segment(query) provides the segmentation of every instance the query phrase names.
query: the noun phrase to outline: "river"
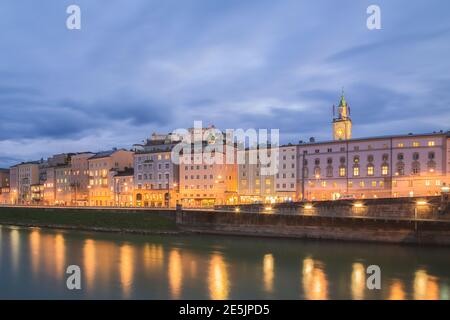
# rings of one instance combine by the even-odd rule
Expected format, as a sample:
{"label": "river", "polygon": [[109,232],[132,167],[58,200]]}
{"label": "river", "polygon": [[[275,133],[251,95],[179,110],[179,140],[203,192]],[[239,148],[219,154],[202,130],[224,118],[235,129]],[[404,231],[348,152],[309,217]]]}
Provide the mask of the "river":
{"label": "river", "polygon": [[[202,299],[450,299],[450,248],[305,240],[191,235],[151,236],[0,226],[0,298],[7,299]],[[378,265],[381,270],[381,289],[369,290],[366,285],[366,268],[370,265]],[[81,271],[81,290],[68,290],[66,268],[70,265],[78,265]]]}

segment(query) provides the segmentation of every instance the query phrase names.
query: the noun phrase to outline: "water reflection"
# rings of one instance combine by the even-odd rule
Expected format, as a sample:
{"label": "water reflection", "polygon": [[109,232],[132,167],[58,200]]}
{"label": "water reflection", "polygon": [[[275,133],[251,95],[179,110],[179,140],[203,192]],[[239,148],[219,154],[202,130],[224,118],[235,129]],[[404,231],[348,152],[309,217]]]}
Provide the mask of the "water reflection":
{"label": "water reflection", "polygon": [[95,255],[95,244],[94,240],[90,239],[86,239],[84,243],[83,250],[84,271],[86,282],[86,286],[88,289],[92,289],[94,285],[95,275],[96,256]]}
{"label": "water reflection", "polygon": [[181,257],[180,253],[178,249],[172,249],[169,254],[169,263],[168,268],[169,286],[170,294],[172,299],[178,299],[180,298],[182,283],[183,276],[182,272]]}
{"label": "water reflection", "polygon": [[159,269],[163,266],[164,258],[164,251],[162,245],[146,244],[144,248],[144,257],[145,265],[146,269]]}
{"label": "water reflection", "polygon": [[54,239],[54,243],[55,251],[54,249],[55,265],[56,273],[58,278],[60,279],[64,277],[65,271],[65,240],[62,234],[57,234]]}
{"label": "water reflection", "polygon": [[[380,250],[368,250],[365,245],[353,245],[339,244],[339,261],[336,251],[330,249],[331,243],[315,243],[283,241],[273,240],[275,244],[265,243],[261,246],[251,239],[229,238],[225,241],[212,237],[187,237],[118,235],[86,233],[40,229],[0,228],[2,237],[0,243],[0,282],[3,288],[14,288],[14,290],[0,289],[0,298],[74,298],[74,292],[69,292],[65,286],[65,268],[71,264],[80,265],[82,273],[82,291],[76,297],[91,299],[125,297],[159,299],[168,297],[174,299],[204,299],[255,298],[262,297],[295,299],[300,297],[307,299],[354,299],[383,298],[395,300],[412,299],[449,299],[449,286],[450,272],[447,267],[448,248],[434,248],[425,250],[419,247],[380,246]],[[379,261],[383,271],[381,291],[366,289],[366,262]],[[297,261],[300,250],[310,254]],[[420,252],[420,267],[416,260]]]}
{"label": "water reflection", "polygon": [[264,254],[263,264],[264,284],[264,288],[266,292],[271,293],[273,290],[274,269],[274,259],[272,254],[266,254],[265,256]]}
{"label": "water reflection", "polygon": [[40,262],[39,263],[40,257],[40,243],[41,239],[40,230],[36,229],[33,229],[31,233],[29,238],[30,244],[30,255],[32,270],[33,276],[37,276],[39,272]]}
{"label": "water reflection", "polygon": [[328,299],[328,283],[326,275],[324,271],[324,267],[323,263],[317,260],[313,260],[312,258],[306,258],[303,262],[303,267],[302,278],[303,288],[306,299],[313,300],[324,300]]}
{"label": "water reflection", "polygon": [[352,267],[351,282],[351,288],[352,298],[355,300],[360,300],[364,299],[364,293],[366,285],[366,275],[364,266],[360,263],[354,263]]}
{"label": "water reflection", "polygon": [[134,250],[132,246],[128,245],[123,245],[120,249],[120,279],[124,297],[129,297],[132,286],[133,280],[134,254]]}
{"label": "water reflection", "polygon": [[414,281],[414,299],[419,300],[434,300],[439,299],[439,286],[437,282],[437,278],[432,276],[428,275],[426,270],[421,269],[416,271]]}
{"label": "water reflection", "polygon": [[221,300],[228,299],[229,291],[229,282],[227,270],[227,267],[222,256],[218,253],[214,253],[211,257],[209,265],[208,283],[209,285],[210,298],[214,300]]}
{"label": "water reflection", "polygon": [[405,292],[403,283],[399,280],[393,280],[391,285],[390,288],[389,300],[404,300],[405,298]]}

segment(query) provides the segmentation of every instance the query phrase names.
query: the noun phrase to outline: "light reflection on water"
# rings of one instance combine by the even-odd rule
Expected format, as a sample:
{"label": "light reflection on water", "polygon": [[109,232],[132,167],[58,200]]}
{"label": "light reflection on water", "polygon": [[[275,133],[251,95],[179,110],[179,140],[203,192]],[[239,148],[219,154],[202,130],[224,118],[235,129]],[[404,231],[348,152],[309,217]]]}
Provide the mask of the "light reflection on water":
{"label": "light reflection on water", "polygon": [[[266,298],[307,299],[448,299],[450,271],[448,259],[450,249],[438,248],[308,241],[226,237],[174,236],[142,236],[115,234],[101,234],[54,230],[13,228],[2,226],[0,230],[0,298],[91,298],[194,299],[262,299]],[[71,264],[80,265],[82,273],[82,292],[75,292],[65,289],[66,267]],[[373,291],[366,288],[366,268],[373,263],[379,265],[382,273],[382,289]]]}

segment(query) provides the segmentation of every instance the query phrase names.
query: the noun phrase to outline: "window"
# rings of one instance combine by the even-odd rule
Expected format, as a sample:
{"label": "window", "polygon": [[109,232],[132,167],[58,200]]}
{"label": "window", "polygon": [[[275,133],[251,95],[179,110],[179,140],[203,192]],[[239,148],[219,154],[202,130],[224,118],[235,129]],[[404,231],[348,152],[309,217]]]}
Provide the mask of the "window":
{"label": "window", "polygon": [[377,187],[377,182],[376,181],[372,181],[371,185],[372,183],[372,187]]}
{"label": "window", "polygon": [[374,156],[373,155],[369,155],[367,158],[368,163],[369,162],[373,162],[374,160]]}
{"label": "window", "polygon": [[353,169],[353,176],[359,176],[359,167],[355,166]]}
{"label": "window", "polygon": [[373,176],[374,174],[374,167],[373,165],[369,165],[367,168],[367,175],[369,176]]}
{"label": "window", "polygon": [[429,152],[428,154],[428,158],[431,160],[435,159],[435,153],[433,152]]}
{"label": "window", "polygon": [[383,164],[385,165],[382,165],[381,169],[382,173],[382,175],[388,175],[389,171],[388,165],[387,164]]}
{"label": "window", "polygon": [[327,151],[327,152],[331,153],[332,152],[332,148],[328,148]]}
{"label": "window", "polygon": [[403,148],[404,147],[404,143],[398,143],[397,147],[399,148]]}
{"label": "window", "polygon": [[413,160],[415,160],[415,161],[419,160],[419,153],[415,152],[414,154],[413,152]]}
{"label": "window", "polygon": [[382,161],[388,161],[389,158],[388,154],[383,154],[382,157]]}
{"label": "window", "polygon": [[420,147],[420,142],[414,141],[416,142],[413,142],[412,146],[415,147]]}
{"label": "window", "polygon": [[345,157],[341,157],[340,159],[340,163],[344,164],[346,161]]}
{"label": "window", "polygon": [[404,175],[404,165],[403,163],[399,163],[398,165],[397,163],[397,175],[402,176]]}
{"label": "window", "polygon": [[404,160],[404,154],[403,153],[399,153],[397,156],[397,159],[400,161]]}
{"label": "window", "polygon": [[414,162],[412,166],[412,174],[417,175],[420,173],[420,163],[418,162]]}
{"label": "window", "polygon": [[315,165],[319,165],[320,164],[320,160],[321,159],[317,158],[315,160]]}
{"label": "window", "polygon": [[327,177],[332,177],[333,175],[333,168],[332,166],[328,166],[326,170],[326,173]]}
{"label": "window", "polygon": [[361,187],[365,187],[365,182],[364,181],[360,181],[359,186]]}
{"label": "window", "polygon": [[321,172],[320,167],[316,167],[314,170],[314,174],[316,178],[319,178],[321,174]]}
{"label": "window", "polygon": [[327,164],[332,164],[333,160],[332,158],[328,158],[327,160]]}
{"label": "window", "polygon": [[339,176],[342,177],[346,176],[346,168],[341,166],[339,169]]}
{"label": "window", "polygon": [[360,160],[359,156],[354,156],[353,162],[356,164],[358,164]]}
{"label": "window", "polygon": [[435,146],[435,141],[428,141],[428,146],[430,147]]}

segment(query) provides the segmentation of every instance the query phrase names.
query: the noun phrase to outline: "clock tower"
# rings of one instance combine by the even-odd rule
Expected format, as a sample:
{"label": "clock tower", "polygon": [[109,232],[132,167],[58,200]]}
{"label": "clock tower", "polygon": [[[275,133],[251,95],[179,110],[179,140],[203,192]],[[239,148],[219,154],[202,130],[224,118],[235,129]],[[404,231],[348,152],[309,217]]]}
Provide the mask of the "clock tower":
{"label": "clock tower", "polygon": [[350,110],[344,97],[343,91],[342,93],[339,105],[337,109],[337,117],[335,117],[335,108],[333,105],[333,140],[346,140],[351,139],[352,133],[352,122],[350,118]]}

